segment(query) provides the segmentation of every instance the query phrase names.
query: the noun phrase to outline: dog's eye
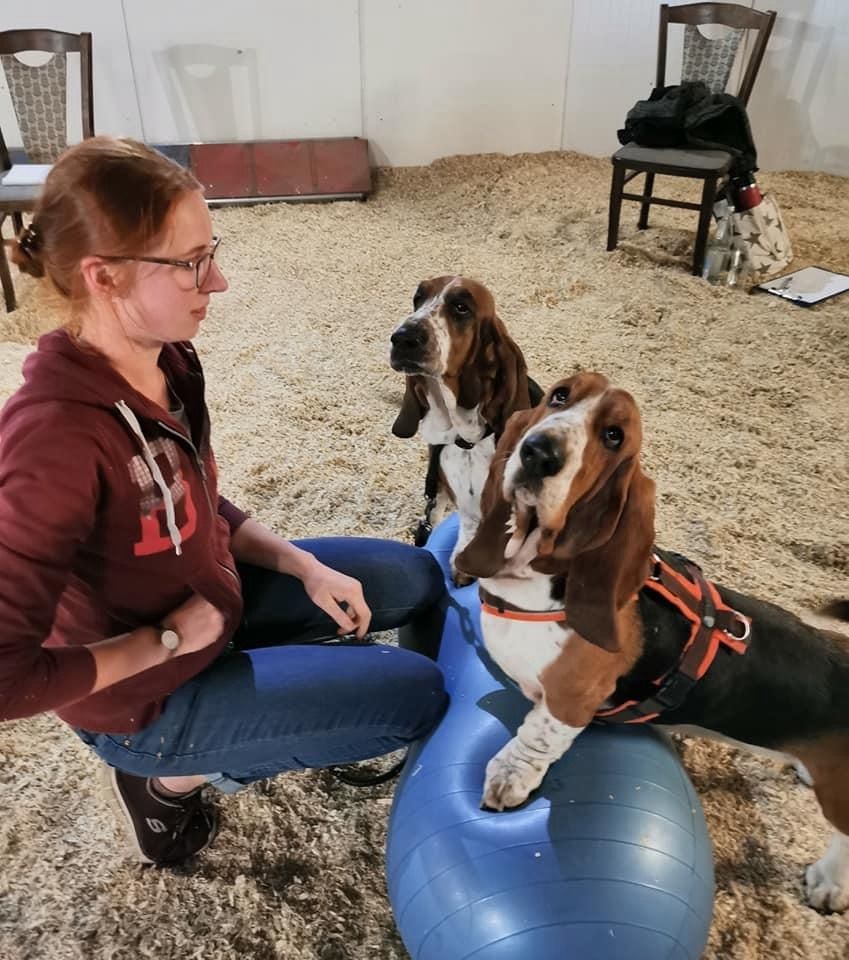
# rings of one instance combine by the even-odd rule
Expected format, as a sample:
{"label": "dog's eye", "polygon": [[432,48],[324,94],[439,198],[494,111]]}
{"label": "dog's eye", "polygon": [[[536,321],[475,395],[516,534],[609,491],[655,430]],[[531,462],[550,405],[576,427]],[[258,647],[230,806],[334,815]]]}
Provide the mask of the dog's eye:
{"label": "dog's eye", "polygon": [[467,319],[471,314],[471,309],[468,304],[463,301],[457,301],[452,304],[452,309],[456,316],[461,319]]}
{"label": "dog's eye", "polygon": [[549,402],[549,406],[554,407],[560,407],[565,406],[569,399],[570,391],[568,387],[559,387],[553,391]]}
{"label": "dog's eye", "polygon": [[414,310],[417,310],[424,302],[426,298],[426,292],[424,289],[423,285],[420,285],[415,292],[413,298],[413,304]]}
{"label": "dog's eye", "polygon": [[605,447],[611,450],[617,450],[621,447],[624,440],[624,432],[619,426],[607,426],[602,432],[602,441]]}

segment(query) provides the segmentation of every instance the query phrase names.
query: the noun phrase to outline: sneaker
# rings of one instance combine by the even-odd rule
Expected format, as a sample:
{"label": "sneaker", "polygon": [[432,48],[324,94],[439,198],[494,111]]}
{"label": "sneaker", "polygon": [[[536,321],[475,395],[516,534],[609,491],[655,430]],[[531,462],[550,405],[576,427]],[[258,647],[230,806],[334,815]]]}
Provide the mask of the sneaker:
{"label": "sneaker", "polygon": [[200,852],[212,842],[217,831],[218,821],[216,810],[203,798],[204,786],[184,795],[166,798],[154,790],[151,779],[134,776],[109,766],[105,768],[105,777],[110,803],[120,820],[124,823],[132,851],[140,862],[152,864],[170,864],[182,861]]}

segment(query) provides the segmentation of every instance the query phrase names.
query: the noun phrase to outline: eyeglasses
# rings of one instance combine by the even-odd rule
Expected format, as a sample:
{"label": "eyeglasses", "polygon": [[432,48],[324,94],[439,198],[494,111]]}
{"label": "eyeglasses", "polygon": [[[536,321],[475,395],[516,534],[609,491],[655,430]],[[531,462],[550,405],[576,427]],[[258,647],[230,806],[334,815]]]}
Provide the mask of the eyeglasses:
{"label": "eyeglasses", "polygon": [[221,242],[221,237],[213,236],[209,251],[195,260],[187,260],[142,256],[100,256],[100,259],[107,261],[132,261],[174,266],[195,271],[195,285],[199,290],[207,280],[216,253]]}

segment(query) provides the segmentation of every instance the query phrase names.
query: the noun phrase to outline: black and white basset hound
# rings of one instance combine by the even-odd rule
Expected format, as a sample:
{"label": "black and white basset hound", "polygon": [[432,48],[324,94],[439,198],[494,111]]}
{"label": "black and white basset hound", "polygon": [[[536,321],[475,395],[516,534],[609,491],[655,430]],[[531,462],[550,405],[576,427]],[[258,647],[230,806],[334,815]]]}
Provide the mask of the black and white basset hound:
{"label": "black and white basset hound", "polygon": [[596,373],[582,373],[555,383],[536,408],[514,414],[499,441],[482,499],[482,519],[474,538],[456,558],[457,568],[480,580],[482,637],[491,656],[519,685],[533,705],[516,734],[487,765],[482,804],[497,810],[518,806],[539,786],[549,767],[591,722],[653,722],[803,763],[824,814],[837,830],[825,855],[807,870],[807,895],[812,906],[837,911],[849,909],[849,638],[815,629],[779,607],[709,582],[694,563],[654,548],[655,483],[640,470],[641,420],[634,398]]}
{"label": "black and white basset hound", "polygon": [[[430,447],[431,456],[426,495],[434,501],[437,489],[456,505],[459,516],[460,530],[455,553],[462,549],[474,533],[480,518],[480,498],[497,441],[511,413],[527,408],[541,397],[541,389],[528,377],[524,357],[496,313],[494,297],[482,283],[460,276],[441,276],[420,283],[413,296],[413,311],[391,334],[390,366],[406,375],[405,395],[391,431],[398,437],[410,438],[418,431]],[[472,582],[455,571],[452,557],[452,570],[457,584]]]}

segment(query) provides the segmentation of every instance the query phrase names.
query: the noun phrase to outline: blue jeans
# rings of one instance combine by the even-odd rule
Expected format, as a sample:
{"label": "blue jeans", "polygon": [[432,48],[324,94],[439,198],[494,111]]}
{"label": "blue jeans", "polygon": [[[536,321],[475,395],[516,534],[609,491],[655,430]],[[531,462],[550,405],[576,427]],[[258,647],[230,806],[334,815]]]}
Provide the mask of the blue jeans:
{"label": "blue jeans", "polygon": [[[223,792],[235,792],[245,784],[289,770],[347,764],[400,749],[428,733],[442,716],[447,704],[441,671],[431,659],[411,650],[381,644],[338,641],[335,623],[311,602],[298,579],[249,565],[239,565],[245,605],[245,616],[229,651],[167,698],[162,714],[151,725],[135,734],[76,732],[106,763],[137,776],[181,776],[202,774]],[[297,542],[322,562],[361,581],[373,617],[370,629],[377,632],[407,625],[412,636],[438,638],[446,594],[442,572],[430,552],[395,542],[360,538],[328,538]]]}

